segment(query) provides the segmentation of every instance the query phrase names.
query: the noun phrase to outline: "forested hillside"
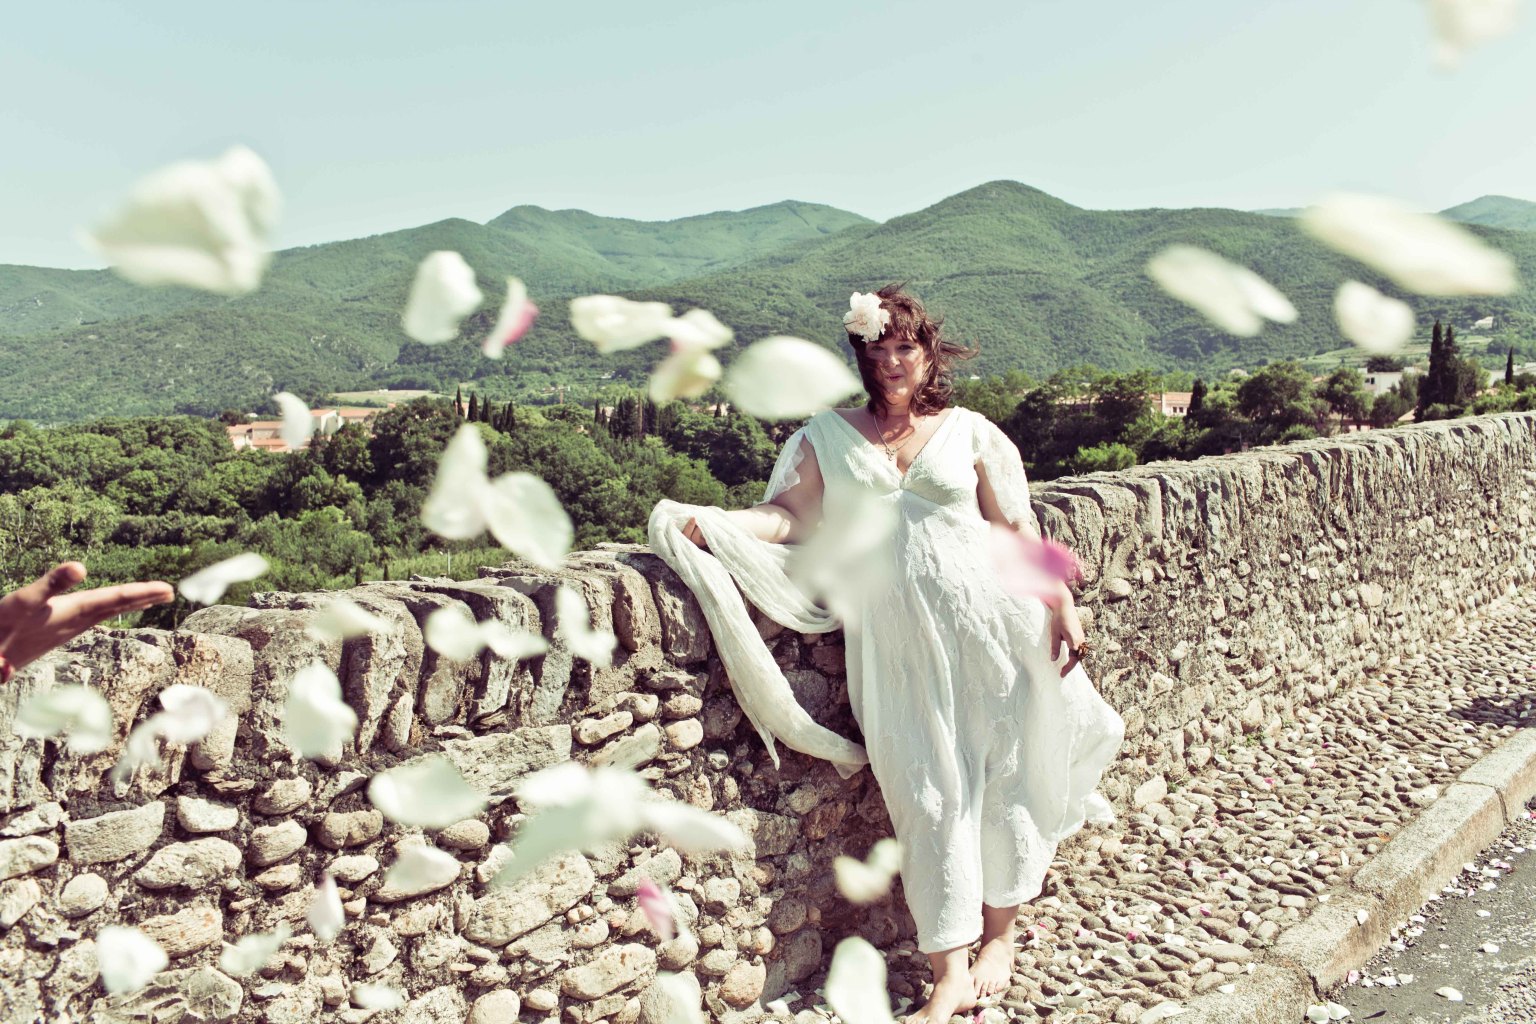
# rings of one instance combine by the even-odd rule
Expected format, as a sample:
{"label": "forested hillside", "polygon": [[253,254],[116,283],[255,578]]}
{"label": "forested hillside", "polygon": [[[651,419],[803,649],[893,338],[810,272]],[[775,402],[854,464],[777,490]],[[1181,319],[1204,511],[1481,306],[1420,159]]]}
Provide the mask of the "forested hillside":
{"label": "forested hillside", "polygon": [[[655,224],[519,206],[483,225],[461,220],[279,253],[260,291],[237,300],[130,286],[105,273],[0,267],[0,419],[20,416],[53,423],[106,414],[216,413],[225,408],[257,408],[279,388],[319,402],[331,391],[393,386],[447,391],[466,381],[495,398],[538,402],[558,383],[569,397],[587,398],[608,380],[640,382],[659,356],[652,348],[601,357],[570,330],[565,302],[575,295],[604,291],[710,309],[738,335],[721,359],[768,334],[793,333],[841,349],[840,319],[850,292],[904,280],[949,324],[952,335],[983,350],[967,372],[985,375],[1021,370],[1037,376],[1085,362],[1110,370],[1185,370],[1207,374],[1339,349],[1330,306],[1337,283],[1352,275],[1397,295],[1386,283],[1308,239],[1292,219],[1220,209],[1086,211],[1017,182],[998,181],[965,191],[926,209],[879,224],[827,207],[792,202]],[[1155,288],[1143,271],[1147,258],[1172,241],[1200,244],[1252,268],[1289,294],[1301,316],[1254,339],[1233,339]],[[435,248],[459,250],[478,273],[487,302],[465,322],[463,339],[432,348],[407,341],[398,322],[416,263]],[[1406,295],[1425,325],[1435,318],[1463,326],[1490,314],[1522,358],[1536,357],[1536,311],[1529,287],[1506,298],[1441,300]],[[521,277],[544,312],[527,337],[500,362],[483,359],[475,343],[493,321],[509,274]],[[1514,255],[1525,281],[1536,279],[1536,233],[1474,227],[1489,243]],[[1512,208],[1485,196],[1484,213]]]}

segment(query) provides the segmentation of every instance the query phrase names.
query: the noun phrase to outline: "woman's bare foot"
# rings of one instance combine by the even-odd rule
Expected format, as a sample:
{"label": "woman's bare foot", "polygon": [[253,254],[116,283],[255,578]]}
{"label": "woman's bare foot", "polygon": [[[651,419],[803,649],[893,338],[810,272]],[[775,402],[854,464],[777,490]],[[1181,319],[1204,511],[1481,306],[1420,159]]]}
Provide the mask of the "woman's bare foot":
{"label": "woman's bare foot", "polygon": [[952,1015],[969,1011],[976,1005],[976,994],[974,984],[969,973],[964,970],[952,970],[936,981],[928,1001],[921,1009],[905,1018],[904,1024],[947,1024]]}
{"label": "woman's bare foot", "polygon": [[1015,954],[1014,949],[1015,926],[1019,906],[993,907],[984,903],[982,907],[983,926],[980,950],[970,970],[977,999],[986,999],[1010,987]]}
{"label": "woman's bare foot", "polygon": [[969,972],[973,980],[977,999],[984,999],[1005,990],[1010,986],[1014,957],[1013,935],[1005,934],[984,942]]}

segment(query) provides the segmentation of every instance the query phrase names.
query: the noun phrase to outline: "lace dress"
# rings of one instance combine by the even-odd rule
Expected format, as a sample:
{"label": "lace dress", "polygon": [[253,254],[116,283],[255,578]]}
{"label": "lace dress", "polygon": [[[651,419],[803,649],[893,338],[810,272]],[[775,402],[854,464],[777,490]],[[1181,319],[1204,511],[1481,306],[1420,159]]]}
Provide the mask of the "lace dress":
{"label": "lace dress", "polygon": [[[772,750],[774,736],[801,751],[832,760],[846,776],[868,757],[903,848],[902,877],[923,953],[974,942],[981,930],[981,903],[1005,907],[1037,896],[1058,842],[1089,821],[1113,820],[1107,804],[1094,790],[1123,739],[1123,723],[1078,666],[1064,680],[1049,654],[1048,611],[1038,600],[1014,598],[1003,591],[988,560],[987,525],[978,503],[979,463],[1010,523],[1034,524],[1018,450],[989,419],[966,409],[952,408],[904,473],[837,411],[819,413],[785,443],[765,501],[798,483],[801,459],[815,458],[823,480],[823,520],[854,514],[873,497],[894,509],[894,529],[878,554],[894,573],[894,582],[860,596],[859,629],[845,631],[849,699],[868,751],[814,724],[798,705],[746,614],[731,580],[766,614],[789,628],[815,633],[839,627],[836,619],[806,598],[786,572],[787,549],[752,538],[717,510],[662,501],[651,517],[650,542],[697,594],[742,707]],[[681,537],[680,526],[695,516],[711,550],[706,554]]]}

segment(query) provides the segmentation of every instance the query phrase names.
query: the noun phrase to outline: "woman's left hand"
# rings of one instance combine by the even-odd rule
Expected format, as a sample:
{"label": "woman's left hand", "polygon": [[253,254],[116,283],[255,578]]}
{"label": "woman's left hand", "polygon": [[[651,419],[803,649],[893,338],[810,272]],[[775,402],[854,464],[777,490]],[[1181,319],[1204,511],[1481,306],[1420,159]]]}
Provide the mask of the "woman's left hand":
{"label": "woman's left hand", "polygon": [[1076,651],[1086,638],[1084,629],[1074,604],[1069,596],[1051,609],[1051,656],[1053,662],[1060,658],[1064,649],[1068,659],[1059,673],[1064,678],[1081,662]]}

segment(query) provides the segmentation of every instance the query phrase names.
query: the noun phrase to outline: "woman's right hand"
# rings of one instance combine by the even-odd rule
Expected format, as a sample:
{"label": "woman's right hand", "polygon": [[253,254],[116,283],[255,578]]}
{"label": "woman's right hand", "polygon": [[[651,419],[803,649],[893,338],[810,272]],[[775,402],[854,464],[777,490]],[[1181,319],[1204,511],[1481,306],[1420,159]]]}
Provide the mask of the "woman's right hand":
{"label": "woman's right hand", "polygon": [[682,529],[683,536],[703,550],[708,550],[707,543],[694,517],[690,517]]}

